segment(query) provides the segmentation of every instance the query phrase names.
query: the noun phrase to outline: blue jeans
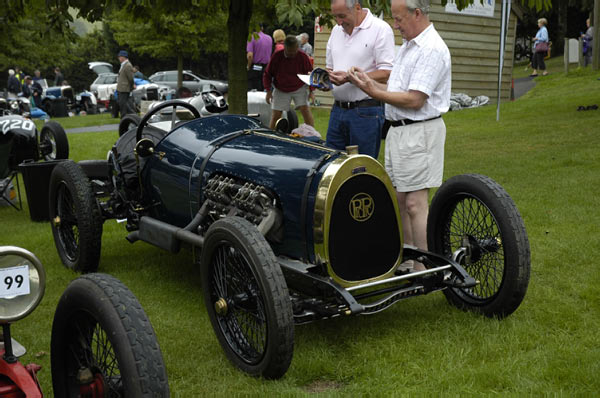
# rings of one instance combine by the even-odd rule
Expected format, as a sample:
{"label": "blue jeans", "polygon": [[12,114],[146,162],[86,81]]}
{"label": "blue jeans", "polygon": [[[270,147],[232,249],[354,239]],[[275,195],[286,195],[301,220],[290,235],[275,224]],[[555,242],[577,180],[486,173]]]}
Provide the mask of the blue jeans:
{"label": "blue jeans", "polygon": [[359,153],[369,155],[376,159],[379,153],[381,142],[381,133],[384,120],[384,109],[382,106],[366,107],[358,107],[351,109],[344,109],[334,105],[331,111],[328,129],[326,139],[326,146],[344,151],[347,145],[358,145]]}

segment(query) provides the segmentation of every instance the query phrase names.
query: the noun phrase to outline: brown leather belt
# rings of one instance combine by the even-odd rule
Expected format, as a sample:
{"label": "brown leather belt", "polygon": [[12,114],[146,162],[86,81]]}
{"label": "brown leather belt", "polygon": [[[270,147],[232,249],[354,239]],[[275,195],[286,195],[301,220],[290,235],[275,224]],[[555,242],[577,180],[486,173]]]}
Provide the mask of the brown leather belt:
{"label": "brown leather belt", "polygon": [[429,119],[421,120],[417,120],[405,119],[394,121],[388,120],[388,123],[393,127],[404,126],[416,123],[424,122],[437,119],[441,117],[441,115]]}
{"label": "brown leather belt", "polygon": [[344,109],[351,109],[359,107],[359,108],[364,107],[372,107],[381,106],[382,104],[380,101],[372,99],[366,99],[364,100],[356,101],[352,102],[346,101],[336,101],[335,100],[334,105]]}

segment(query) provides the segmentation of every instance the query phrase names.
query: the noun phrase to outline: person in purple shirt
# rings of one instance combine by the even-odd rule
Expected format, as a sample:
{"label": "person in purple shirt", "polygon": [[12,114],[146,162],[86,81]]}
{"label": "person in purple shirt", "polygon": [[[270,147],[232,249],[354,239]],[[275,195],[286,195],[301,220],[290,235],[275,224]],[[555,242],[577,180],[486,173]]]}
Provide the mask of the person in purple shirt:
{"label": "person in purple shirt", "polygon": [[263,75],[265,68],[271,57],[273,43],[271,37],[263,32],[264,27],[262,23],[258,35],[258,39],[253,37],[251,41],[247,43],[247,59],[248,81],[248,90],[253,90],[264,91],[263,81]]}

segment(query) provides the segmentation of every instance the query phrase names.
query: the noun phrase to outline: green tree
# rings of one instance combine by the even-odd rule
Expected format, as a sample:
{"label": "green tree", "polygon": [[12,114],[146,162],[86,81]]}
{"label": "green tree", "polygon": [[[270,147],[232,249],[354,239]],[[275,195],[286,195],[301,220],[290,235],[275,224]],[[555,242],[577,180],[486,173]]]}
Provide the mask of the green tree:
{"label": "green tree", "polygon": [[0,69],[4,70],[18,66],[28,74],[32,74],[35,69],[46,70],[58,65],[70,65],[73,59],[69,49],[72,41],[70,36],[64,36],[60,30],[48,29],[44,15],[38,7],[23,12],[17,20],[11,20],[5,17],[0,17],[0,35],[4,38],[0,42]]}
{"label": "green tree", "polygon": [[113,31],[116,41],[121,45],[126,45],[137,53],[144,54],[159,58],[177,57],[178,87],[182,85],[183,58],[197,59],[202,52],[227,51],[226,42],[222,40],[222,34],[219,34],[226,21],[226,15],[221,12],[215,12],[203,23],[197,23],[206,16],[197,13],[199,9],[193,8],[183,11],[175,11],[167,13],[150,13],[144,21],[138,21],[126,8],[111,13],[105,21]]}
{"label": "green tree", "polygon": [[[221,11],[227,15],[228,48],[229,98],[231,112],[242,113],[247,112],[245,43],[248,39],[250,23],[253,13],[268,13],[275,7],[279,18],[293,24],[301,25],[302,15],[308,12],[329,12],[330,0],[184,0],[178,1],[162,0],[54,0],[44,2],[47,25],[65,31],[69,31],[68,22],[72,21],[72,16],[68,13],[69,6],[78,9],[78,15],[91,21],[101,19],[106,9],[122,9],[138,21],[159,21],[161,15],[176,15],[182,11],[201,18],[194,19],[194,25],[204,26],[211,23],[212,16]],[[19,20],[25,8],[41,2],[34,0],[17,0],[0,9],[0,19],[11,21]],[[365,5],[375,10],[389,10],[389,0],[365,0]],[[551,7],[551,0],[520,0],[529,7],[539,9]],[[477,0],[457,0],[457,7],[463,8]]]}

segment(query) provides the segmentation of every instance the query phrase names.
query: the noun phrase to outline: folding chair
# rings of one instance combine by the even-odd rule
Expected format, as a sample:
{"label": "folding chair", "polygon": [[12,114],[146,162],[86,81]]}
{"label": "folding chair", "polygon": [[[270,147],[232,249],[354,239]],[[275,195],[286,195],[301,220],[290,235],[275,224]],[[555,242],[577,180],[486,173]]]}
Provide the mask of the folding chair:
{"label": "folding chair", "polygon": [[[22,201],[20,193],[20,188],[18,176],[18,171],[11,169],[9,159],[13,141],[11,137],[7,139],[0,139],[0,199],[7,202],[11,206],[17,210],[22,210]],[[11,189],[13,181],[17,187],[18,207],[14,202],[15,197],[11,197],[12,189]]]}

